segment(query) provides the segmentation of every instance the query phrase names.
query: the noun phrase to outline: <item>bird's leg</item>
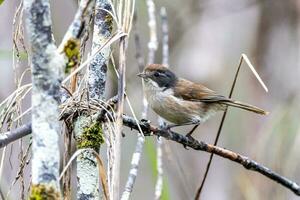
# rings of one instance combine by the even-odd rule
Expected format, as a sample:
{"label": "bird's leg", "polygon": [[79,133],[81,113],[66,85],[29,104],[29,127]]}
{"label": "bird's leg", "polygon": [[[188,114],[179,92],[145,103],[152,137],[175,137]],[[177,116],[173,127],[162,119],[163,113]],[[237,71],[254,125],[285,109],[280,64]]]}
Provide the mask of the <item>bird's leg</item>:
{"label": "bird's leg", "polygon": [[[192,134],[200,124],[201,123],[199,123],[195,125],[190,132],[186,134],[186,137],[193,139],[195,139],[191,136]],[[183,144],[184,148],[188,150],[188,149],[185,144],[184,146]]]}
{"label": "bird's leg", "polygon": [[[192,125],[196,125],[192,128],[192,130],[187,133],[186,136],[186,137],[194,139],[191,135],[200,124],[200,122],[198,121],[196,122],[189,122],[182,124],[170,124],[164,127],[164,129],[166,129],[168,131],[172,130],[170,129],[172,128],[180,126]],[[187,150],[189,149],[185,146],[187,145],[183,145],[186,150],[187,148]]]}
{"label": "bird's leg", "polygon": [[195,125],[190,132],[186,134],[186,137],[193,137],[191,136],[192,134],[197,128],[197,127],[201,124],[199,123]]}
{"label": "bird's leg", "polygon": [[178,124],[169,124],[166,126],[164,127],[169,130],[172,128],[182,126],[190,125],[199,124],[199,122],[186,122],[188,123]]}

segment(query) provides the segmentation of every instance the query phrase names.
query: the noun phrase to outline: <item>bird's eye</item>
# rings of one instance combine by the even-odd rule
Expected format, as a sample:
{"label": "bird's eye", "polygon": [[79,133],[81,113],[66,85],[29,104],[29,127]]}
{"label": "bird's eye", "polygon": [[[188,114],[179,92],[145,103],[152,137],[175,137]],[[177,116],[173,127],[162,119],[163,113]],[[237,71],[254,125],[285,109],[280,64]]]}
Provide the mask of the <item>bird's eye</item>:
{"label": "bird's eye", "polygon": [[155,77],[159,77],[159,73],[157,72],[155,72],[154,75]]}

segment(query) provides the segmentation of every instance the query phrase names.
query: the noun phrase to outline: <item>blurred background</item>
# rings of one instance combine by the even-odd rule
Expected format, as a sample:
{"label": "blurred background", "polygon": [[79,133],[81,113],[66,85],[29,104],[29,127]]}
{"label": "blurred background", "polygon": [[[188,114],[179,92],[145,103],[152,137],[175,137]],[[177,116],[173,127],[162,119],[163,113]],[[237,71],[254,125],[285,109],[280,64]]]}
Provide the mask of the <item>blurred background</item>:
{"label": "blurred background", "polygon": [[[269,116],[260,116],[233,108],[229,110],[218,145],[247,156],[295,181],[300,183],[300,174],[296,172],[300,167],[299,151],[300,141],[300,108],[299,103],[300,83],[300,0],[277,1],[269,0],[209,0],[175,0],[169,1],[155,0],[156,7],[159,39],[161,38],[159,10],[163,6],[167,9],[169,26],[170,68],[182,77],[205,84],[210,88],[224,95],[228,95],[242,52],[247,55],[270,90],[266,94],[245,63],[242,67],[233,96],[234,99],[250,103],[270,111]],[[221,200],[232,199],[297,199],[292,192],[261,175],[247,170],[232,162],[215,156],[200,199],[217,199]],[[164,189],[163,199],[193,199],[202,179],[209,154],[192,150],[185,150],[182,146],[169,141],[164,141],[163,149]],[[13,63],[13,20],[19,1],[13,0],[6,0],[0,7],[0,102],[16,89],[13,65],[16,65],[18,77],[28,66],[25,52],[21,52],[21,62]],[[156,179],[155,158],[156,137],[147,139],[132,199],[153,199]],[[131,35],[127,55],[127,92],[139,117],[142,109],[142,95],[141,80],[135,76],[138,72],[133,35]],[[77,1],[57,1],[51,1],[53,29],[56,42],[59,44],[73,17],[77,7]],[[7,147],[4,170],[0,180],[0,185],[5,195],[9,190],[18,172],[20,161],[20,146],[19,141]],[[122,141],[121,189],[124,188],[130,166],[130,160],[136,144],[136,133],[125,128],[126,137]],[[145,1],[136,1],[138,21],[137,26],[142,44],[142,54],[147,57],[147,44],[149,40],[148,15]],[[218,115],[199,127],[193,135],[197,139],[213,143],[223,113]],[[116,93],[116,79],[111,69],[107,81],[108,98]],[[14,184],[8,199],[20,199],[20,182]],[[22,111],[30,106],[30,98],[26,97],[22,105]],[[156,55],[156,62],[161,64],[161,42]],[[30,166],[26,166],[25,185],[28,187]],[[149,119],[156,124],[156,115],[150,110]],[[192,127],[175,129],[183,134],[187,133]],[[22,84],[30,82],[30,77],[26,75]],[[25,138],[23,148],[25,152],[29,138]],[[30,121],[30,116],[25,116],[23,122]],[[101,152],[106,155],[104,147]],[[129,108],[125,111],[130,114]]]}

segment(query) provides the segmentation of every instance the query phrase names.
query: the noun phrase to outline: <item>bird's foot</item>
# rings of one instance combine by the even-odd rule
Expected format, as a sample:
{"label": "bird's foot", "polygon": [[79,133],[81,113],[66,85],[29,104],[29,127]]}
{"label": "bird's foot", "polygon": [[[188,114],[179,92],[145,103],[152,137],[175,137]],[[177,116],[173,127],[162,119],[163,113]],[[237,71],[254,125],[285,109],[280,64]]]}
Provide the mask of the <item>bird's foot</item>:
{"label": "bird's foot", "polygon": [[160,129],[166,131],[166,132],[170,132],[172,130],[170,129],[174,127],[172,123],[171,125],[168,125],[160,126]]}
{"label": "bird's foot", "polygon": [[[184,136],[186,137],[190,140],[194,140],[193,141],[196,139],[192,137],[190,131],[189,133]],[[183,146],[186,150],[190,150],[187,148],[187,145],[183,144]]]}

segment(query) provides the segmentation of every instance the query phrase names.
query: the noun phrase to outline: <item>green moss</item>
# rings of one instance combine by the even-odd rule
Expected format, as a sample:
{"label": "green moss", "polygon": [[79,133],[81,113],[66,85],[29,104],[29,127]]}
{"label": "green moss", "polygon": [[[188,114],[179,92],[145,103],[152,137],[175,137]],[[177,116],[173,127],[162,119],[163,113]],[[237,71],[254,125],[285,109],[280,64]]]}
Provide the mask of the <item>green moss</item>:
{"label": "green moss", "polygon": [[30,200],[56,200],[61,199],[60,196],[60,194],[54,187],[46,185],[47,184],[35,184],[37,185],[32,185],[31,192],[29,199]]}
{"label": "green moss", "polygon": [[66,45],[64,46],[64,50],[63,50],[68,60],[68,61],[65,68],[65,73],[70,73],[70,71],[74,66],[78,65],[78,63],[80,59],[80,43],[78,39],[74,39],[72,38],[68,40]]}
{"label": "green moss", "polygon": [[101,124],[97,122],[88,127],[84,128],[84,130],[80,137],[79,136],[76,140],[77,142],[77,147],[78,149],[87,148],[91,148],[95,150],[95,151],[99,151],[100,146],[103,142],[104,144],[104,139]]}
{"label": "green moss", "polygon": [[108,15],[105,15],[105,19],[104,20],[108,26],[108,30],[111,34],[113,27],[113,19],[111,15],[110,14],[106,14]]}

